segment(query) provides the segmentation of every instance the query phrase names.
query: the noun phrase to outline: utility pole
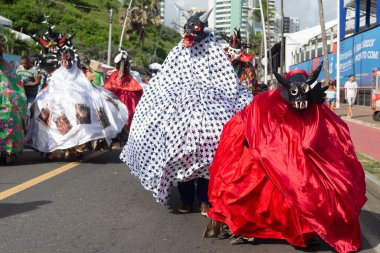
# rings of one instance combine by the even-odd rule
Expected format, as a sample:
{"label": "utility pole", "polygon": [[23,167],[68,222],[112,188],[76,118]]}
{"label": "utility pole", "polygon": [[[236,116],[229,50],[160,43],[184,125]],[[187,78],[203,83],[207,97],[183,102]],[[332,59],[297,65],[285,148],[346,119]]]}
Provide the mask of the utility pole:
{"label": "utility pole", "polygon": [[264,82],[267,83],[268,68],[268,64],[267,49],[268,51],[267,44],[267,40],[265,27],[265,23],[263,9],[262,2],[263,1],[259,0],[260,7],[261,19],[262,23],[263,31],[264,47]]}
{"label": "utility pole", "polygon": [[283,75],[285,71],[285,58],[284,60],[285,52],[285,46],[284,29],[284,9],[283,0],[281,0],[281,40],[280,57],[280,74]]}
{"label": "utility pole", "polygon": [[113,10],[112,7],[109,11],[109,35],[108,46],[108,50],[107,65],[111,65],[112,43],[112,28],[113,14]]}

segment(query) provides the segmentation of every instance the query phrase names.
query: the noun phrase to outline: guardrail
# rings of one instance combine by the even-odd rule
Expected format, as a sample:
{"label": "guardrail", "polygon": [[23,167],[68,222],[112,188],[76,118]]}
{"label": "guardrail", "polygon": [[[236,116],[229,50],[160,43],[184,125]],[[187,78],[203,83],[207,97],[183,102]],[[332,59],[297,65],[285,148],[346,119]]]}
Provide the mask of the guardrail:
{"label": "guardrail", "polygon": [[[358,92],[357,97],[355,101],[355,105],[371,106],[371,88],[358,88]],[[341,88],[340,91],[340,102],[343,103],[347,103],[347,101],[345,101],[344,92],[344,88]]]}

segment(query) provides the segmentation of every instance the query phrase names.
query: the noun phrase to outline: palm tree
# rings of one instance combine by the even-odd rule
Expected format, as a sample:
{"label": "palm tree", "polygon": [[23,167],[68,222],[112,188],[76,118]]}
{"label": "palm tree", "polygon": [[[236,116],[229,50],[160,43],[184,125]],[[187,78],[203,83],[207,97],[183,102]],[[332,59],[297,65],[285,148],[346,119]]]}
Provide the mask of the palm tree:
{"label": "palm tree", "polygon": [[19,38],[7,28],[0,27],[0,34],[4,34],[7,38],[7,42],[5,46],[5,51],[10,54],[14,54],[25,55],[25,54],[29,55],[31,51],[35,51],[36,46],[30,41],[23,40]]}
{"label": "palm tree", "polygon": [[[271,46],[271,39],[270,22],[273,18],[275,14],[275,9],[269,7],[268,0],[261,0],[262,2],[264,17],[265,26],[267,27],[266,31],[267,35],[267,39],[269,47],[268,48],[272,47]],[[272,69],[272,56],[270,48],[269,50],[268,65],[269,67],[268,72],[269,72],[271,76],[271,80],[273,80]],[[253,14],[253,17],[256,22],[261,22],[261,14],[259,10],[255,10]],[[260,54],[259,71],[261,70],[261,59],[262,51]],[[264,53],[264,57],[267,57],[267,52],[262,52]],[[261,44],[263,44],[263,35],[262,38]]]}
{"label": "palm tree", "polygon": [[128,38],[131,33],[135,31],[140,38],[140,47],[143,48],[144,38],[144,31],[146,26],[151,24],[158,25],[159,21],[158,3],[154,0],[142,0],[138,1],[134,1],[132,5],[132,9],[128,13],[126,9],[128,6],[127,0],[124,4],[125,9],[121,11],[123,17],[124,16],[128,15],[126,22],[126,26],[127,30],[126,33]]}
{"label": "palm tree", "polygon": [[319,16],[320,23],[322,34],[323,51],[324,59],[324,78],[325,84],[327,84],[329,80],[329,74],[328,61],[327,40],[325,28],[324,12],[323,7],[323,0],[318,0]]}

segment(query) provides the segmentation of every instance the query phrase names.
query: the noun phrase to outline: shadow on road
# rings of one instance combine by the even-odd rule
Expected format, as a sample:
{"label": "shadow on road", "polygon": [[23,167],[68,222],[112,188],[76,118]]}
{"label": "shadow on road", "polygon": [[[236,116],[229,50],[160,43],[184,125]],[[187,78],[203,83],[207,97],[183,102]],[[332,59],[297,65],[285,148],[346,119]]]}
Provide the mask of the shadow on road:
{"label": "shadow on road", "polygon": [[362,210],[360,217],[362,234],[362,246],[361,250],[373,249],[374,248],[380,244],[380,214],[366,210]]}
{"label": "shadow on road", "polygon": [[[94,158],[84,162],[84,163],[89,164],[121,164],[123,163],[119,157],[120,157],[121,149],[113,149],[115,150],[105,151],[100,151],[101,153],[100,155]],[[84,156],[84,159],[86,159],[86,156],[90,155],[93,151],[89,152],[86,152]]]}
{"label": "shadow on road", "polygon": [[180,214],[178,211],[178,209],[181,203],[180,199],[177,185],[176,185],[172,187],[170,196],[167,204],[170,211],[170,213],[175,214]]}
{"label": "shadow on road", "polygon": [[0,219],[7,217],[16,215],[22,213],[29,212],[38,209],[40,206],[52,203],[52,201],[32,201],[34,202],[18,203],[0,203]]}

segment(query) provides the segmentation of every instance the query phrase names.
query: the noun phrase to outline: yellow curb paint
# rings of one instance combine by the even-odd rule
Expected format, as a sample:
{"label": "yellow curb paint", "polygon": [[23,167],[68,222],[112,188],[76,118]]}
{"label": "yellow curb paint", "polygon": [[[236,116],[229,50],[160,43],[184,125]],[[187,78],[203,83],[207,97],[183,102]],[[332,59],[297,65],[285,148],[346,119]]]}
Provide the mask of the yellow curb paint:
{"label": "yellow curb paint", "polygon": [[[81,162],[72,162],[65,165],[46,173],[16,186],[2,192],[0,192],[0,201],[27,189],[31,187],[47,180],[58,175],[76,167],[81,164],[83,163]],[[84,158],[83,162],[90,160],[102,154],[102,152],[96,152],[91,154]]]}

